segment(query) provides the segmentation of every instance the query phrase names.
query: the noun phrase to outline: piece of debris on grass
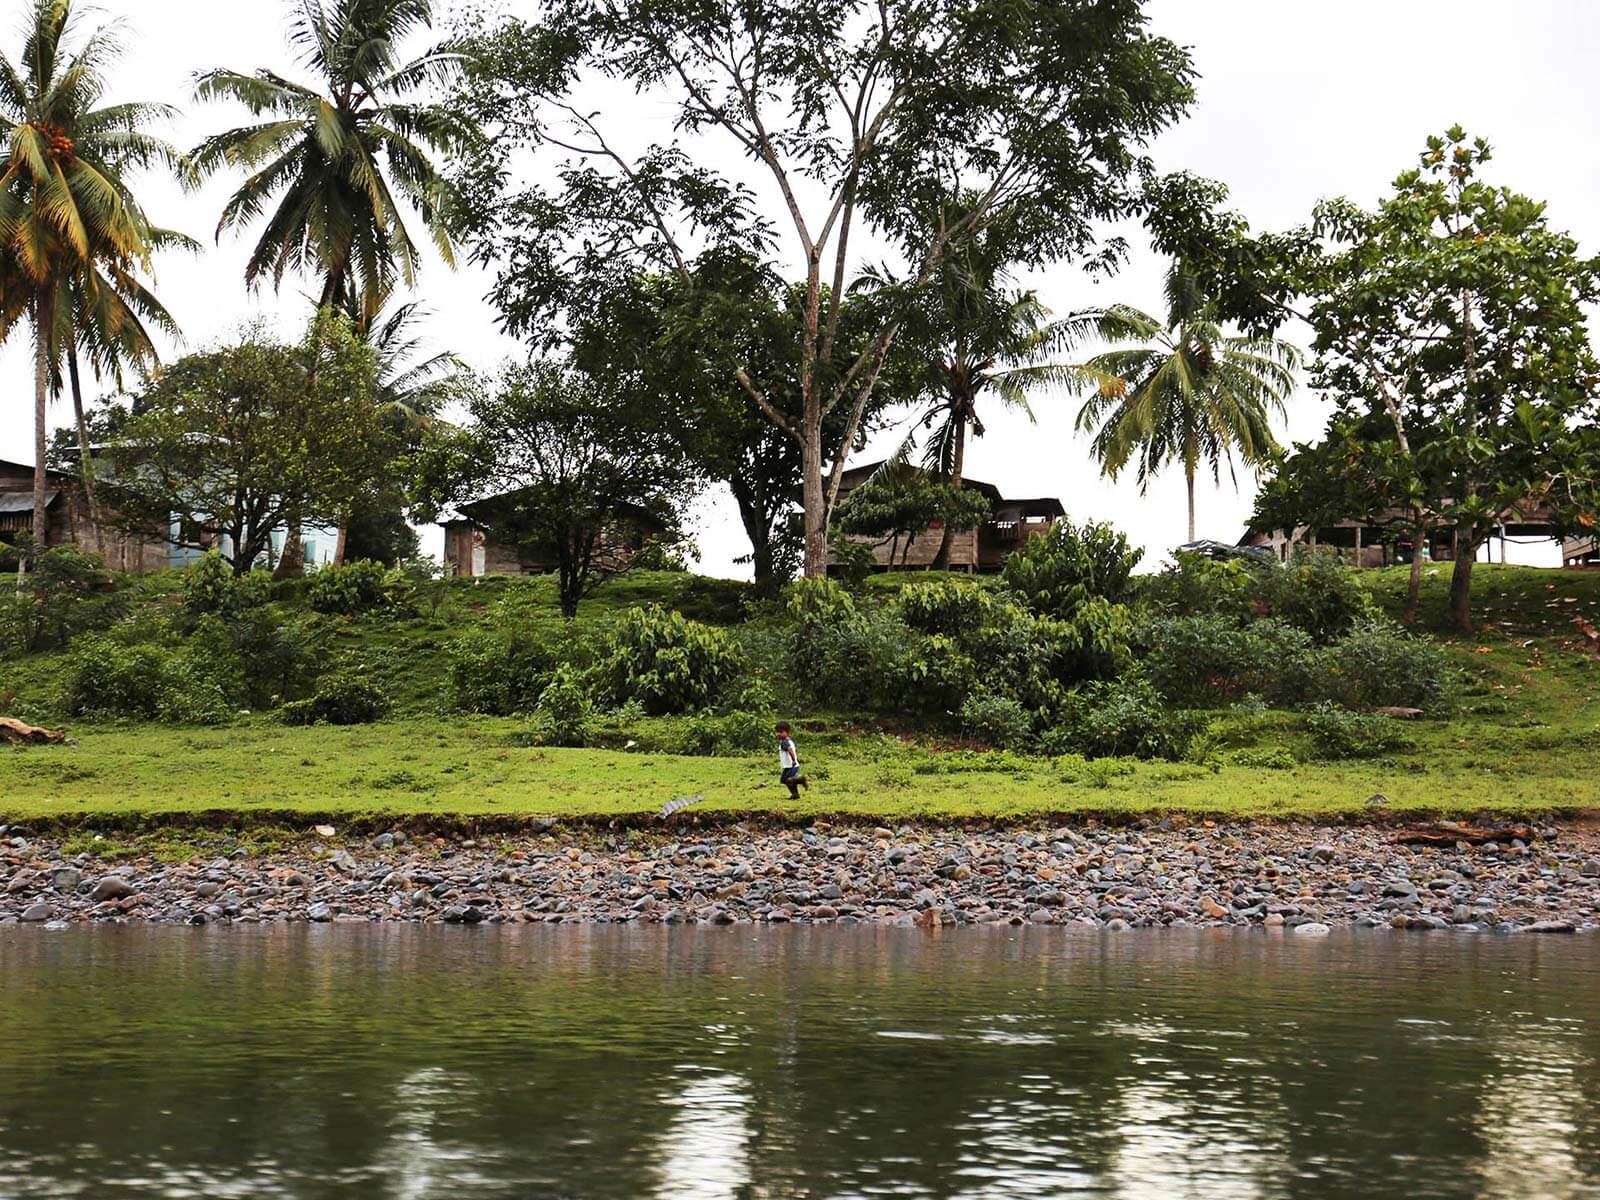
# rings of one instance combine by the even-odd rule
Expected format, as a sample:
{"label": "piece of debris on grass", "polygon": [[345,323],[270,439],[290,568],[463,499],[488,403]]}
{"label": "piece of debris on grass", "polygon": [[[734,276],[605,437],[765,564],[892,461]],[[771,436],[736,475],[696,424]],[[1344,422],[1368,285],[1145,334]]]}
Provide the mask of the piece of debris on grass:
{"label": "piece of debris on grass", "polygon": [[691,805],[703,802],[704,798],[701,794],[674,798],[663,805],[660,814],[661,818],[666,818]]}

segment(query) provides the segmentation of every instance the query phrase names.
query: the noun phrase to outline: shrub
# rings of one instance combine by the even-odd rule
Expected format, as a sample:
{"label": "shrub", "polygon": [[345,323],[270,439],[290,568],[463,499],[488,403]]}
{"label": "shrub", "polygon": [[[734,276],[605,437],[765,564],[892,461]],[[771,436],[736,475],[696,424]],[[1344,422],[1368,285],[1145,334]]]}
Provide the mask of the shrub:
{"label": "shrub", "polygon": [[961,707],[960,718],[963,733],[990,746],[1002,749],[1012,749],[1024,747],[1032,738],[1034,722],[1031,714],[1015,699],[979,691],[969,695]]}
{"label": "shrub", "polygon": [[1270,564],[1254,564],[1241,559],[1214,559],[1199,552],[1176,553],[1174,563],[1163,571],[1136,580],[1136,595],[1141,604],[1153,612],[1171,616],[1201,614],[1228,618],[1240,624],[1251,619],[1261,572],[1274,569]]}
{"label": "shrub", "polygon": [[1444,655],[1434,643],[1414,637],[1392,624],[1368,621],[1322,652],[1323,668],[1317,681],[1324,697],[1350,707],[1405,706],[1425,709],[1436,708],[1449,699],[1450,671]]}
{"label": "shrub", "polygon": [[326,673],[318,680],[316,690],[309,699],[294,701],[282,705],[281,716],[286,723],[303,725],[317,723],[340,725],[364,724],[377,720],[387,713],[390,703],[382,689],[366,675],[351,669],[342,669]]}
{"label": "shrub", "polygon": [[974,633],[995,620],[998,606],[991,590],[972,582],[944,579],[909,584],[900,591],[897,601],[900,611],[908,625],[922,633],[954,635]]}
{"label": "shrub", "polygon": [[191,625],[204,616],[232,616],[266,604],[272,598],[273,582],[269,573],[252,571],[238,577],[217,549],[206,551],[199,561],[184,571],[180,588],[181,608],[187,623]]}
{"label": "shrub", "polygon": [[1141,632],[1146,670],[1155,689],[1171,703],[1193,706],[1215,706],[1254,694],[1278,704],[1294,704],[1304,699],[1315,664],[1315,650],[1307,633],[1277,620],[1263,619],[1241,626],[1225,615],[1159,617]]}
{"label": "shrub", "polygon": [[1343,564],[1333,554],[1315,554],[1300,558],[1290,566],[1261,569],[1256,574],[1256,601],[1259,609],[1303,630],[1319,644],[1329,644],[1375,614],[1376,608],[1371,596],[1359,581],[1355,570]]}
{"label": "shrub", "polygon": [[258,708],[270,707],[304,689],[317,659],[317,638],[304,620],[285,617],[266,607],[248,608],[229,617],[207,614],[196,623],[189,639],[188,654],[209,663],[209,672],[233,703]]}
{"label": "shrub", "polygon": [[1119,757],[1182,759],[1208,722],[1202,713],[1167,708],[1147,679],[1133,678],[1109,683],[1091,684],[1069,698],[1055,727],[1041,739],[1041,750],[1050,755],[1076,753],[1086,758]]}
{"label": "shrub", "polygon": [[556,632],[528,624],[501,629],[469,633],[456,640],[447,650],[446,665],[451,702],[457,709],[500,716],[531,712],[558,665],[568,661],[580,666],[590,661],[589,647],[579,636],[565,629]]}
{"label": "shrub", "polygon": [[325,566],[312,575],[307,588],[309,606],[316,611],[328,614],[355,615],[375,610],[389,604],[388,571],[382,564],[371,560],[359,560],[343,566]]}
{"label": "shrub", "polygon": [[1392,752],[1414,749],[1415,744],[1393,719],[1373,714],[1351,712],[1327,701],[1313,708],[1306,719],[1313,749],[1319,757],[1329,759],[1346,759],[1374,757]]}
{"label": "shrub", "polygon": [[213,724],[227,720],[230,714],[225,695],[205,662],[194,657],[174,655],[164,647],[151,643],[124,645],[106,636],[86,637],[70,659],[66,675],[65,705],[72,715],[140,718],[180,723]]}
{"label": "shrub", "polygon": [[1078,528],[1065,519],[1057,521],[1045,535],[1031,539],[1024,547],[1009,556],[1002,571],[1006,587],[1022,597],[1037,613],[1070,618],[1087,599],[1098,597],[1117,604],[1128,598],[1130,574],[1142,557],[1142,551],[1130,548],[1125,537],[1106,524],[1090,523]]}
{"label": "shrub", "polygon": [[663,752],[699,756],[722,756],[743,754],[761,750],[768,745],[772,738],[770,721],[755,712],[741,709],[718,716],[702,714],[685,718],[661,746]]}
{"label": "shrub", "polygon": [[42,554],[18,591],[11,587],[9,578],[0,593],[0,654],[15,654],[68,645],[77,635],[107,628],[127,614],[127,595],[119,588],[116,577],[102,568],[99,558],[69,546],[59,546]]}
{"label": "shrub", "polygon": [[655,607],[632,609],[624,613],[606,637],[599,671],[611,699],[618,704],[634,698],[652,715],[680,712],[711,706],[740,670],[742,661],[736,643],[727,632]]}
{"label": "shrub", "polygon": [[588,743],[593,725],[595,707],[579,674],[570,664],[562,664],[555,669],[533,709],[531,729],[536,744],[552,746],[580,747]]}

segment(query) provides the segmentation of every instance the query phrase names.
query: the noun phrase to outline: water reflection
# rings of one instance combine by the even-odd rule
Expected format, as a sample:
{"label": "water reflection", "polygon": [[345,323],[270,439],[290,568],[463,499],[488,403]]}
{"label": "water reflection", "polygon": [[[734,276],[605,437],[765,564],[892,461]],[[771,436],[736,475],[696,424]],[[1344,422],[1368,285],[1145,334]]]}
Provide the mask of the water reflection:
{"label": "water reflection", "polygon": [[1579,1196],[1600,1194],[1599,941],[1351,935],[1313,942],[1216,932],[1107,938],[1025,928],[927,936],[908,930],[333,929],[0,931],[0,1196],[589,1197],[991,1197]]}

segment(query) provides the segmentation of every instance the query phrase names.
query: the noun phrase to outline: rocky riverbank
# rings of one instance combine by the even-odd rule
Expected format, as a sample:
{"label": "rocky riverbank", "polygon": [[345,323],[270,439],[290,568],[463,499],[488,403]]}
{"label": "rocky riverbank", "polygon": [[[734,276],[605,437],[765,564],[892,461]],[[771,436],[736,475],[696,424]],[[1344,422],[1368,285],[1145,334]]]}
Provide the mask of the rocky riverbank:
{"label": "rocky riverbank", "polygon": [[185,924],[361,921],[477,923],[532,922],[732,923],[1047,924],[1120,929],[1165,926],[1264,926],[1309,935],[1346,925],[1493,932],[1563,932],[1600,927],[1600,830],[1592,824],[1544,825],[1486,844],[1405,845],[1385,827],[1168,821],[1120,827],[969,829],[927,826],[894,829],[816,824],[804,829],[748,829],[739,825],[649,833],[550,829],[487,839],[392,832],[348,838],[323,830],[258,853],[223,833],[205,835],[185,862],[130,838],[63,839],[0,825],[0,923],[153,922]]}

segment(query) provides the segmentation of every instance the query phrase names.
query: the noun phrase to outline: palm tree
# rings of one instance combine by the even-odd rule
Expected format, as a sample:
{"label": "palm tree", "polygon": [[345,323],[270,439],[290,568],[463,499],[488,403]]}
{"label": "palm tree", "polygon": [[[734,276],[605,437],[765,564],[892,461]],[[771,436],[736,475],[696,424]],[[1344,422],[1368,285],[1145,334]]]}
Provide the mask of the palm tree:
{"label": "palm tree", "polygon": [[[299,0],[289,39],[317,86],[296,83],[264,68],[251,74],[219,68],[198,77],[195,94],[203,100],[233,100],[267,121],[222,132],[204,141],[192,155],[201,178],[224,168],[241,168],[247,174],[222,211],[216,235],[266,219],[246,267],[246,283],[253,287],[269,277],[277,290],[287,272],[305,273],[320,281],[319,308],[332,306],[352,287],[374,308],[397,274],[412,286],[422,256],[406,225],[405,207],[419,215],[441,257],[452,267],[456,258],[448,221],[449,187],[428,154],[447,152],[461,142],[461,127],[438,106],[413,101],[417,92],[450,76],[457,56],[437,48],[404,62],[399,47],[412,34],[431,27],[433,0]],[[298,521],[292,521],[278,572],[296,575],[304,568]]]}
{"label": "palm tree", "polygon": [[1282,417],[1301,357],[1295,346],[1276,338],[1228,335],[1190,274],[1177,265],[1169,272],[1165,286],[1168,314],[1165,321],[1128,306],[1113,306],[1090,315],[1102,337],[1112,341],[1139,341],[1146,345],[1102,353],[1086,363],[1078,384],[1090,383],[1095,389],[1076,417],[1079,431],[1095,430],[1090,450],[1111,479],[1135,459],[1141,494],[1155,475],[1174,460],[1182,463],[1187,486],[1189,542],[1195,541],[1195,478],[1201,463],[1209,463],[1215,482],[1225,461],[1232,477],[1234,454],[1252,468],[1269,458],[1279,448],[1270,428],[1272,416]]}
{"label": "palm tree", "polygon": [[[932,302],[913,322],[913,338],[929,346],[922,392],[932,398],[919,423],[932,430],[925,449],[924,465],[948,479],[958,491],[963,483],[967,433],[980,438],[986,431],[977,405],[991,393],[1001,406],[1035,419],[1028,397],[1037,388],[1074,383],[1082,373],[1081,368],[1050,360],[1099,328],[1096,322],[1079,313],[1053,322],[1033,291],[1011,288],[995,232],[964,239],[940,268],[930,293]],[[936,570],[948,565],[954,530],[947,526],[932,565]]]}
{"label": "palm tree", "polygon": [[[427,311],[415,300],[389,307],[390,289],[368,298],[352,288],[346,289],[341,303],[355,336],[371,347],[375,371],[374,396],[377,405],[392,420],[415,431],[429,427],[435,414],[446,404],[459,377],[467,368],[453,352],[426,353],[418,328]],[[349,522],[348,512],[340,522],[334,558],[335,565],[343,565]]]}
{"label": "palm tree", "polygon": [[428,154],[447,152],[460,142],[459,125],[438,106],[410,100],[421,89],[449,77],[457,56],[438,48],[402,63],[399,46],[409,35],[431,26],[432,0],[298,0],[290,37],[317,86],[296,83],[264,68],[251,74],[219,69],[200,75],[195,90],[201,100],[233,100],[267,121],[218,133],[193,151],[195,168],[202,177],[227,167],[245,170],[246,177],[224,207],[216,233],[253,224],[275,203],[246,266],[246,283],[254,287],[267,277],[278,289],[286,272],[301,272],[320,280],[320,306],[334,305],[350,284],[370,300],[382,293],[397,272],[411,286],[420,263],[420,251],[406,225],[406,206],[418,213],[442,259],[454,265],[454,247],[448,223],[448,185]]}
{"label": "palm tree", "polygon": [[[107,66],[121,51],[115,24],[100,27],[80,39],[70,0],[33,0],[24,46],[14,62],[0,57],[0,130],[10,150],[0,177],[0,278],[5,284],[0,302],[0,339],[28,322],[35,338],[35,466],[33,530],[35,554],[45,547],[47,404],[64,348],[81,340],[97,346],[123,340],[126,331],[111,320],[116,313],[142,314],[170,327],[171,320],[137,279],[165,235],[152,226],[132,194],[127,177],[133,170],[157,163],[177,167],[180,157],[170,145],[144,131],[149,122],[172,115],[168,107],[141,102],[101,106]],[[87,328],[97,315],[109,322],[101,333]]]}

